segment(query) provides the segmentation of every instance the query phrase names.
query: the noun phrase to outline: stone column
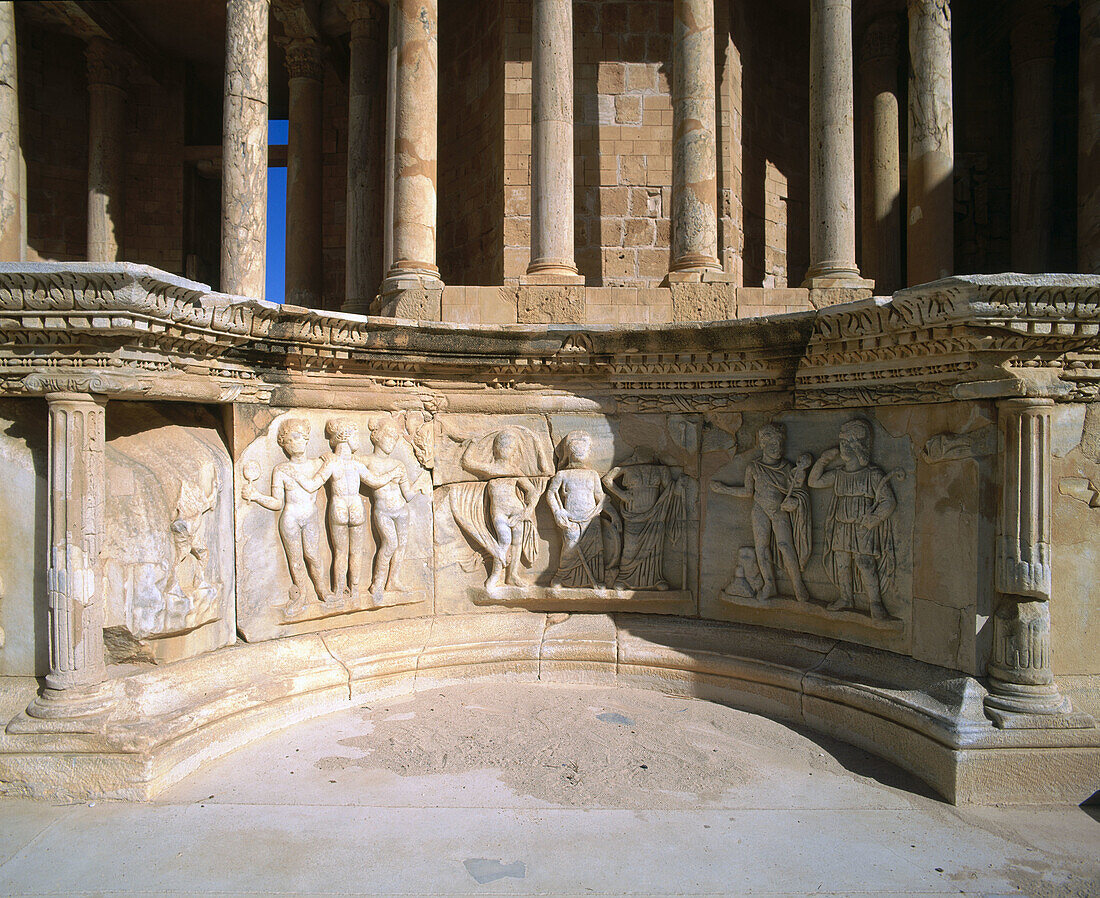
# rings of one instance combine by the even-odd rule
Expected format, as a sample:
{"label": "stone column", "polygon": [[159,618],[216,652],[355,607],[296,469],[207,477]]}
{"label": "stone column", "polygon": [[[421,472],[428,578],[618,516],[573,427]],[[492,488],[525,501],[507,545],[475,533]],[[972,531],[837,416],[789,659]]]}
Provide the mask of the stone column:
{"label": "stone column", "polygon": [[954,216],[951,18],[949,0],[908,0],[910,70],[908,108],[909,149],[907,183],[907,275],[910,286],[952,275],[954,266]]}
{"label": "stone column", "polygon": [[126,67],[122,48],[106,40],[95,38],[89,42],[86,52],[89,99],[89,127],[87,257],[91,262],[114,262],[123,260],[123,238],[125,199],[126,95],[125,90]]}
{"label": "stone column", "polygon": [[1051,589],[1051,399],[1010,399],[999,403],[998,416],[1004,442],[1001,499],[996,556],[996,588],[1000,595],[993,621],[993,647],[988,667],[989,693],[985,701],[986,711],[997,725],[1005,728],[1071,725],[1069,702],[1060,695],[1051,670],[1051,634],[1049,604]]}
{"label": "stone column", "polygon": [[24,258],[22,231],[21,150],[20,143],[14,5],[10,0],[4,0],[0,5],[0,262],[17,262]]}
{"label": "stone column", "polygon": [[386,82],[382,53],[384,29],[387,17],[380,8],[363,0],[358,0],[351,9],[348,148],[346,235],[346,296],[342,311],[366,315],[382,281],[382,238],[383,204],[381,200],[384,129],[384,94],[382,89]]}
{"label": "stone column", "polygon": [[396,65],[390,95],[394,104],[394,124],[393,219],[392,224],[393,260],[383,288],[383,294],[419,285],[440,287],[439,272],[436,264],[438,67],[437,0],[390,0],[391,33],[396,45]]}
{"label": "stone column", "polygon": [[291,40],[287,47],[286,58],[289,81],[289,116],[287,162],[286,244],[285,253],[285,299],[287,303],[314,308],[321,306],[323,285],[322,276],[322,134],[323,108],[323,62],[321,45],[313,39]]}
{"label": "stone column", "polygon": [[809,87],[810,169],[810,265],[803,287],[867,287],[869,283],[861,278],[856,262],[854,100],[851,0],[810,0],[810,83]]}
{"label": "stone column", "polygon": [[1078,135],[1079,141],[1078,173],[1078,267],[1081,272],[1100,274],[1100,0],[1080,0],[1079,105]]}
{"label": "stone column", "polygon": [[1054,47],[1057,25],[1056,11],[1048,1],[1016,3],[1011,34],[1011,50],[1013,105],[1012,132],[1011,270],[1032,273],[1049,271],[1053,204],[1053,155]]}
{"label": "stone column", "polygon": [[45,682],[50,689],[60,691],[96,685],[105,678],[103,635],[104,609],[98,562],[104,527],[105,487],[105,427],[103,402],[87,394],[60,393],[47,395],[49,411],[49,538],[47,581],[50,645],[50,670]]}
{"label": "stone column", "polygon": [[722,269],[717,256],[717,167],[715,101],[714,0],[674,0],[672,54],[673,154],[671,272],[699,272]]}
{"label": "stone column", "polygon": [[877,293],[889,295],[903,286],[901,276],[901,220],[900,131],[897,75],[899,40],[899,27],[894,17],[884,17],[872,22],[865,33],[860,67],[863,98],[862,108],[866,117],[862,149],[863,163],[862,184],[865,202],[862,232],[862,260],[864,272],[875,280]]}
{"label": "stone column", "polygon": [[572,0],[535,0],[532,11],[532,121],[531,260],[527,270],[528,275],[577,278],[574,247],[573,55]]}
{"label": "stone column", "polygon": [[221,234],[221,288],[226,293],[263,298],[265,281],[268,144],[268,30],[269,0],[226,0],[226,25],[225,85],[223,103],[222,207]]}

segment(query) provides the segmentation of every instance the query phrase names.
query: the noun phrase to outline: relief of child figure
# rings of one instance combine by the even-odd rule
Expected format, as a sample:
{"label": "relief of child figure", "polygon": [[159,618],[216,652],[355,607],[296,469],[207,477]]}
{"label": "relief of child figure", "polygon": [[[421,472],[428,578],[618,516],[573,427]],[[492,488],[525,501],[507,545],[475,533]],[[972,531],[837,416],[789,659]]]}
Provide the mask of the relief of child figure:
{"label": "relief of child figure", "polygon": [[332,452],[325,455],[319,477],[327,483],[329,494],[327,522],[333,547],[333,593],[338,602],[348,597],[354,605],[359,597],[365,531],[366,509],[360,492],[362,463],[354,456],[360,449],[359,426],[351,419],[333,419],[326,423],[325,430]]}
{"label": "relief of child figure", "polygon": [[302,614],[308,604],[307,589],[307,574],[320,601],[327,602],[332,598],[321,563],[320,546],[321,528],[313,494],[325,483],[319,473],[320,459],[307,459],[305,455],[311,430],[310,423],[305,419],[289,418],[280,423],[276,440],[289,460],[275,466],[272,472],[271,496],[259,493],[252,481],[246,481],[242,489],[242,499],[259,504],[268,510],[280,512],[278,529],[287,559],[292,583],[284,613],[288,618]]}
{"label": "relief of child figure", "polygon": [[562,537],[562,543],[558,568],[552,580],[551,588],[572,587],[604,588],[605,564],[602,529],[600,518],[606,499],[599,474],[589,463],[592,447],[591,435],[583,431],[572,431],[565,436],[561,445],[562,466],[547,485],[546,498]]}

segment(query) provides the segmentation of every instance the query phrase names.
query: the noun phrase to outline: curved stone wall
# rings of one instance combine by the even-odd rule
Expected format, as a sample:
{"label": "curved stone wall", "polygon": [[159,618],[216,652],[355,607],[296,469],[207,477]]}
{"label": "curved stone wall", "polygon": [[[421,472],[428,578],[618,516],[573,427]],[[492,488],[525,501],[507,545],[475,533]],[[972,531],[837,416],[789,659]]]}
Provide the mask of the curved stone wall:
{"label": "curved stone wall", "polygon": [[[954,278],[880,298],[772,318],[641,328],[560,325],[475,327],[314,313],[221,294],[141,265],[0,266],[0,472],[4,509],[23,526],[0,546],[0,619],[8,726],[0,744],[1,777],[16,790],[143,796],[252,737],[367,696],[472,676],[601,679],[721,699],[859,744],[915,772],[952,801],[1084,798],[1096,789],[1100,736],[1092,717],[1100,671],[1095,652],[1095,490],[1099,479],[1100,279],[1075,276]],[[40,694],[26,694],[32,676],[46,677]]]}

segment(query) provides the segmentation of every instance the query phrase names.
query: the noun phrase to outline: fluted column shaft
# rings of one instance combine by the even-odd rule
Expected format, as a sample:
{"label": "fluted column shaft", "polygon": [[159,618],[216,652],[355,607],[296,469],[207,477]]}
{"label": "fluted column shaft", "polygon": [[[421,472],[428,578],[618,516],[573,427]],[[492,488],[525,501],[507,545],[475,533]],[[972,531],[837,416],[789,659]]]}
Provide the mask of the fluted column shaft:
{"label": "fluted column shaft", "polygon": [[810,83],[809,87],[810,143],[810,265],[804,287],[863,285],[856,262],[854,100],[851,0],[810,0]]}
{"label": "fluted column shaft", "polygon": [[386,16],[377,6],[360,0],[353,9],[350,41],[347,200],[346,295],[343,311],[366,314],[382,280],[382,166],[384,135],[384,99],[385,70],[382,52]]}
{"label": "fluted column shaft", "polygon": [[1079,99],[1078,142],[1078,266],[1081,272],[1100,274],[1100,0],[1080,0],[1080,41],[1078,95]]}
{"label": "fluted column shaft", "polygon": [[126,71],[121,48],[105,40],[96,38],[89,43],[86,53],[89,96],[89,134],[87,232],[87,257],[92,262],[114,262],[123,260],[123,232],[125,216],[125,158],[126,136],[125,108],[126,96],[124,87]]}
{"label": "fluted column shaft", "polygon": [[897,75],[899,40],[898,24],[893,18],[882,18],[871,23],[865,35],[860,67],[865,121],[865,138],[862,145],[865,210],[862,231],[862,271],[875,280],[877,293],[888,295],[901,288],[901,218],[900,129]]}
{"label": "fluted column shaft", "polygon": [[910,286],[951,275],[954,266],[953,119],[951,20],[949,0],[908,0],[910,69],[908,113],[909,150],[907,184],[907,275]]}
{"label": "fluted column shaft", "polygon": [[287,303],[314,308],[321,306],[323,284],[322,265],[322,148],[323,94],[323,63],[321,46],[314,40],[294,40],[288,45],[286,55],[289,78],[289,120],[288,124],[285,280],[285,298]]}
{"label": "fluted column shaft", "polygon": [[671,271],[719,270],[717,224],[717,163],[715,106],[714,0],[674,0],[672,55],[673,155]]}
{"label": "fluted column shaft", "polygon": [[105,678],[102,628],[104,620],[102,585],[99,577],[98,562],[104,529],[105,485],[105,428],[103,403],[86,394],[52,394],[47,396],[49,412],[49,471],[48,478],[49,516],[48,520],[49,548],[47,583],[50,640],[50,670],[45,682],[53,691],[94,685]]}
{"label": "fluted column shaft", "polygon": [[1017,3],[1011,35],[1011,54],[1013,98],[1012,141],[1011,246],[1012,270],[1035,273],[1049,270],[1053,214],[1054,49],[1057,21],[1054,9],[1049,3],[1029,1],[1025,4]]}
{"label": "fluted column shaft", "polygon": [[24,255],[22,244],[22,210],[21,167],[14,5],[10,0],[4,0],[0,5],[0,262],[20,261]]}
{"label": "fluted column shaft", "polygon": [[391,0],[391,38],[395,41],[396,57],[391,94],[394,104],[392,264],[386,277],[416,276],[439,278],[436,260],[438,67],[437,0]]}
{"label": "fluted column shaft", "polygon": [[531,260],[527,270],[529,274],[577,276],[574,247],[573,47],[572,0],[535,0],[532,11],[532,177]]}
{"label": "fluted column shaft", "polygon": [[1054,682],[1051,661],[1051,630],[1049,604],[1051,591],[1051,429],[1053,402],[1047,399],[1012,399],[999,402],[998,417],[1003,440],[1002,486],[995,574],[999,600],[993,619],[993,644],[988,669],[990,690],[984,705],[996,724],[1005,727],[1050,725],[1051,715],[1067,715],[1071,709]]}
{"label": "fluted column shaft", "polygon": [[262,298],[265,284],[268,144],[268,30],[269,0],[227,0],[226,25],[225,84],[223,102],[223,129],[221,247],[221,282],[223,292]]}

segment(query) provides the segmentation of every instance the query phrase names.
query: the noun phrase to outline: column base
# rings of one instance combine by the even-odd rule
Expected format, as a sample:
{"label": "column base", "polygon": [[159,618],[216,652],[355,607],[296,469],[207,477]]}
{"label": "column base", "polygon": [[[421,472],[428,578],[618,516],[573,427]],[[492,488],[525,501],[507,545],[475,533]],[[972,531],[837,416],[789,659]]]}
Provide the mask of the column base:
{"label": "column base", "polygon": [[1073,710],[1070,700],[1061,695],[1055,684],[1032,685],[1006,682],[991,678],[990,691],[984,701],[985,713],[999,729],[1077,729],[1094,728],[1097,722],[1087,713]]}
{"label": "column base", "polygon": [[667,274],[661,286],[669,286],[673,284],[700,283],[712,283],[735,284],[736,275],[721,269],[704,269],[694,269],[672,270]]}
{"label": "column base", "polygon": [[584,286],[586,282],[585,277],[576,272],[569,273],[565,271],[560,272],[547,270],[543,271],[529,272],[518,279],[518,283],[522,286]]}
{"label": "column base", "polygon": [[445,285],[438,276],[438,272],[392,272],[383,282],[379,291],[378,315],[389,317],[405,318],[413,320],[439,321],[442,317],[442,293]]}
{"label": "column base", "polygon": [[847,262],[831,261],[824,261],[813,266],[809,269],[801,286],[807,289],[826,289],[835,288],[874,289],[875,281],[863,278],[858,268]]}
{"label": "column base", "polygon": [[8,733],[98,733],[104,730],[109,712],[114,698],[114,691],[108,681],[93,686],[60,690],[47,687],[33,700],[24,712],[9,723],[7,729]]}

